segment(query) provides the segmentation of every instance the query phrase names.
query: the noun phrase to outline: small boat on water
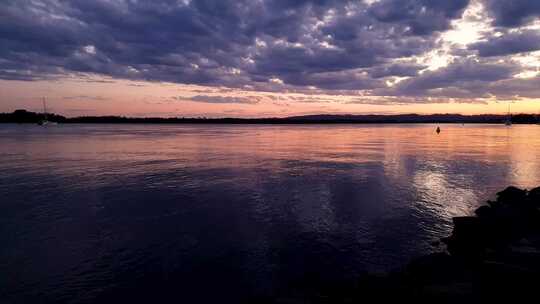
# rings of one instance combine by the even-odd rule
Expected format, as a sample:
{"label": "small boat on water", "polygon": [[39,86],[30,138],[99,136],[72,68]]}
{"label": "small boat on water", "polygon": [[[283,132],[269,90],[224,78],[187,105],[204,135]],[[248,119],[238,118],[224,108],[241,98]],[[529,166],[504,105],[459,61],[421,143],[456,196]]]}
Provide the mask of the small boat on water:
{"label": "small boat on water", "polygon": [[43,98],[43,114],[44,118],[38,122],[38,125],[43,126],[51,125],[55,125],[58,123],[51,121],[50,122],[47,118],[47,111],[45,98]]}
{"label": "small boat on water", "polygon": [[438,135],[441,131],[439,125],[436,130],[436,132]]}
{"label": "small boat on water", "polygon": [[508,106],[508,110],[507,117],[504,123],[505,123],[506,126],[510,126],[512,125],[512,121],[510,111],[510,103]]}

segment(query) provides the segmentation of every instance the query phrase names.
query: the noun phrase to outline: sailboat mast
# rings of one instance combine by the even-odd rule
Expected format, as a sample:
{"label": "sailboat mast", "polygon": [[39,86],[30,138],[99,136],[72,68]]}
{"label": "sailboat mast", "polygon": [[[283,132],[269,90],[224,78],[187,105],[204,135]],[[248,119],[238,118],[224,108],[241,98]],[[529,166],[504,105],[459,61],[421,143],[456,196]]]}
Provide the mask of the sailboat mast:
{"label": "sailboat mast", "polygon": [[47,111],[45,98],[44,96],[42,100],[43,104],[43,108],[44,114],[45,119],[47,119]]}
{"label": "sailboat mast", "polygon": [[508,103],[508,111],[507,116],[505,121],[505,125],[510,126],[512,123],[512,121],[510,113],[510,103]]}

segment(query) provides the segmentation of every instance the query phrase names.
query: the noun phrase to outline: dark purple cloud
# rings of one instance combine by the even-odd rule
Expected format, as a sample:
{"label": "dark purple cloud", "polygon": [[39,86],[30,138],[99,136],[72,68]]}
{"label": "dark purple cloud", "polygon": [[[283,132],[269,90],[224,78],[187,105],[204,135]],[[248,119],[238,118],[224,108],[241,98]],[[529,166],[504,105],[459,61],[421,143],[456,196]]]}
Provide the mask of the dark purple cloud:
{"label": "dark purple cloud", "polygon": [[[300,1],[269,0],[265,1],[236,1],[212,0],[178,1],[174,0],[136,1],[75,0],[55,1],[8,0],[0,3],[0,49],[1,67],[27,79],[48,69],[51,74],[66,72],[97,73],[121,78],[212,85],[240,86],[254,82],[264,82],[273,77],[288,80],[319,73],[344,71],[373,66],[393,58],[420,54],[433,45],[435,37],[427,35],[433,31],[423,31],[421,36],[411,33],[405,36],[395,32],[396,25],[400,20],[379,20],[372,16],[367,5],[357,1],[304,0]],[[447,24],[463,6],[429,5],[430,9]],[[408,23],[420,11],[409,13],[403,22]],[[327,22],[317,28],[317,23],[323,20]],[[447,28],[436,26],[433,30]],[[233,69],[242,73],[230,73]]]}
{"label": "dark purple cloud", "polygon": [[[366,90],[392,95],[401,94],[405,95],[454,94],[458,96],[477,95],[491,85],[511,77],[520,66],[490,62],[488,57],[502,56],[540,49],[538,32],[520,29],[497,38],[486,36],[485,40],[451,52],[457,59],[442,70],[421,72],[425,66],[407,58],[423,55],[441,46],[441,33],[452,28],[452,21],[461,18],[470,0],[381,0],[371,4],[365,1],[311,0],[194,0],[190,1],[170,0],[141,1],[123,0],[3,0],[0,4],[0,79],[31,80],[61,77],[71,73],[104,75],[112,78],[193,84],[231,88],[248,88],[275,92],[313,90],[335,94],[348,91]],[[529,22],[540,13],[539,1],[514,1],[482,0],[495,25],[502,27],[518,27]],[[392,77],[410,77],[393,88],[388,88],[386,81]],[[218,100],[202,96],[195,102],[242,102],[242,100]],[[466,58],[476,53],[484,59],[475,61]],[[470,84],[479,84],[479,89],[473,89]]]}
{"label": "dark purple cloud", "polygon": [[479,56],[485,57],[496,56],[502,56],[512,54],[535,51],[540,49],[540,31],[526,30],[528,31],[516,32],[511,32],[499,37],[486,37],[485,41],[475,43],[469,46],[469,49],[476,50],[478,51]]}
{"label": "dark purple cloud", "polygon": [[490,83],[512,78],[513,74],[517,72],[517,67],[510,63],[496,63],[484,62],[468,59],[454,61],[446,67],[433,71],[427,71],[416,77],[402,81],[397,86],[385,93],[389,95],[406,96],[436,96],[465,98],[470,97],[480,97],[489,93],[488,86]]}
{"label": "dark purple cloud", "polygon": [[403,27],[406,32],[415,35],[428,35],[437,31],[443,31],[449,29],[451,19],[459,18],[469,3],[469,0],[454,0],[450,1],[446,0],[382,0],[375,3],[370,9],[371,13],[380,21],[385,22],[395,23]]}
{"label": "dark purple cloud", "polygon": [[229,96],[221,96],[213,95],[215,96],[203,95],[198,95],[191,97],[187,98],[183,97],[178,97],[174,99],[181,100],[187,100],[195,102],[209,103],[230,104],[256,104],[260,102],[261,97],[255,96],[235,96],[237,97]]}
{"label": "dark purple cloud", "polygon": [[505,27],[516,27],[537,19],[540,15],[540,1],[534,0],[484,0],[484,3],[488,11],[493,18],[493,25]]}
{"label": "dark purple cloud", "polygon": [[374,67],[370,71],[370,75],[374,78],[381,78],[389,76],[398,76],[402,77],[409,76],[417,76],[420,71],[428,67],[422,65],[410,63],[395,63],[397,64],[383,65]]}

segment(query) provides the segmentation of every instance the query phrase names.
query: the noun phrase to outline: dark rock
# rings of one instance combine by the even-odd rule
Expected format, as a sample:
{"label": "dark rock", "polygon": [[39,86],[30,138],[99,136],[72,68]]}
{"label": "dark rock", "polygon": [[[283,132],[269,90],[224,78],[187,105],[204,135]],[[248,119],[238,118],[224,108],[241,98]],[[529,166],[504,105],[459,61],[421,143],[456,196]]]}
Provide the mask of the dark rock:
{"label": "dark rock", "polygon": [[441,252],[428,255],[414,260],[407,267],[406,272],[410,279],[432,283],[437,283],[446,282],[454,280],[458,277],[462,277],[465,273],[465,264],[449,255]]}
{"label": "dark rock", "polygon": [[479,217],[488,217],[493,215],[494,214],[493,209],[489,206],[482,206],[475,210],[475,214]]}
{"label": "dark rock", "polygon": [[540,207],[540,187],[538,187],[533,189],[528,192],[528,198],[531,203],[536,207]]}
{"label": "dark rock", "polygon": [[537,198],[540,194],[540,188],[534,189],[528,192],[524,190],[513,187],[509,187],[497,194],[497,200],[488,202],[490,206],[481,206],[475,212],[476,216],[469,216],[453,218],[454,227],[452,235],[441,240],[447,245],[448,252],[452,255],[460,258],[475,259],[482,259],[488,250],[498,250],[501,248],[508,247],[509,243],[514,242],[533,232],[540,233],[540,212],[536,204]]}
{"label": "dark rock", "polygon": [[446,243],[448,251],[451,255],[469,259],[477,259],[483,256],[485,245],[485,241],[487,238],[487,226],[485,225],[483,220],[477,217],[453,217],[454,229],[451,236],[442,240]]}
{"label": "dark rock", "polygon": [[468,216],[462,217],[455,217],[452,219],[454,225],[453,236],[460,238],[476,238],[484,233],[483,228],[484,228],[482,224],[484,222],[480,218]]}
{"label": "dark rock", "polygon": [[509,187],[508,187],[504,190],[497,193],[497,201],[503,204],[519,204],[525,201],[527,197],[527,191],[511,186]]}

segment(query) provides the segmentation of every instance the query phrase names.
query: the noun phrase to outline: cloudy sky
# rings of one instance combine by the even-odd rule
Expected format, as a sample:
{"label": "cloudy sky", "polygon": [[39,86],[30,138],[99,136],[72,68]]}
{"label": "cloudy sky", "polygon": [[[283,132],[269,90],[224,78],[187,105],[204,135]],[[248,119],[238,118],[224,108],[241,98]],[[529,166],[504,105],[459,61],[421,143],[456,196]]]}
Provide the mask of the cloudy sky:
{"label": "cloudy sky", "polygon": [[511,104],[512,112],[539,113],[540,107],[540,0],[367,0],[361,1],[309,0],[0,0],[0,113],[22,108],[39,111],[42,96],[46,98],[52,111],[69,116],[115,114],[138,116],[231,116],[246,117],[279,116],[319,113],[502,113]]}

